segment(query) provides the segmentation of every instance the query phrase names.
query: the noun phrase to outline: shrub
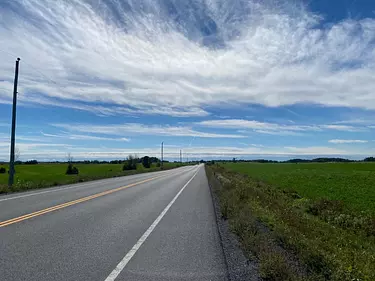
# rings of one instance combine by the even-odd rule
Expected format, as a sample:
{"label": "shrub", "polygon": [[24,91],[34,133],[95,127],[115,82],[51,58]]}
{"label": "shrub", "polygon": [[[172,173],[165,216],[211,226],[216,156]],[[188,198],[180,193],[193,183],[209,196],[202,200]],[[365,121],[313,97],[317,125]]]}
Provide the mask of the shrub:
{"label": "shrub", "polygon": [[0,174],[5,174],[6,172],[6,168],[2,167],[0,169]]}
{"label": "shrub", "polygon": [[161,167],[161,163],[159,162],[157,162],[156,167]]}
{"label": "shrub", "polygon": [[78,168],[75,167],[70,163],[68,166],[66,173],[68,175],[78,175],[79,173],[79,172]]}
{"label": "shrub", "polygon": [[151,164],[150,163],[150,158],[147,156],[146,156],[142,158],[142,163],[145,169],[146,168],[150,168]]}
{"label": "shrub", "polygon": [[128,162],[126,162],[123,166],[123,171],[130,170],[136,170],[136,165]]}
{"label": "shrub", "polygon": [[134,156],[130,155],[129,155],[127,159],[126,159],[124,164],[123,167],[123,171],[130,170],[136,170],[137,168],[136,166],[137,160]]}

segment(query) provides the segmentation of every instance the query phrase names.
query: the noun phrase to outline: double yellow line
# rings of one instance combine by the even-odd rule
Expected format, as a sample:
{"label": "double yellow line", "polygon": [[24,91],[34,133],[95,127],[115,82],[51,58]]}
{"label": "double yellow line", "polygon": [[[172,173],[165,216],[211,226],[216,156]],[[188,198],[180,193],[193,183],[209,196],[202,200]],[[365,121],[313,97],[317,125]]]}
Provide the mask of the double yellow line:
{"label": "double yellow line", "polygon": [[165,176],[166,175],[162,175],[138,182],[114,189],[113,189],[82,198],[68,202],[58,205],[45,209],[18,217],[8,220],[0,222],[0,228],[26,220],[35,217],[48,213],[80,203],[94,199],[100,197],[113,193],[135,186],[160,178]]}

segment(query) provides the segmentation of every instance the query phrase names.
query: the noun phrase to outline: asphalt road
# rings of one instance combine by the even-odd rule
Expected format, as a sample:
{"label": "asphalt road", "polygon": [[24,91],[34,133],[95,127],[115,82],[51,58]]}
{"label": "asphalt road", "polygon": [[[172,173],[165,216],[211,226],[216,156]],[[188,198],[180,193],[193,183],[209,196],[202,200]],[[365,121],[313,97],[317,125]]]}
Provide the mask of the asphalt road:
{"label": "asphalt road", "polygon": [[204,169],[201,165],[187,167],[166,171],[104,180],[0,197],[0,280],[39,280],[98,280],[102,281],[125,280],[226,280],[227,273],[222,249],[220,244],[211,197]]}

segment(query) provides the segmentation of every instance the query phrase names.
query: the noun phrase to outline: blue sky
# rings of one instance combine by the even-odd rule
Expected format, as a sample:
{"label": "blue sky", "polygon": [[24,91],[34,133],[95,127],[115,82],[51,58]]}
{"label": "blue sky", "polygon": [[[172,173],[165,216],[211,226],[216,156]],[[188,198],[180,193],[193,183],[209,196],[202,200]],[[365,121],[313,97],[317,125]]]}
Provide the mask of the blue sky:
{"label": "blue sky", "polygon": [[8,160],[12,90],[15,58],[21,57],[17,127],[17,146],[22,159],[61,160],[70,152],[76,159],[119,159],[131,154],[159,156],[160,144],[164,140],[166,158],[173,159],[178,156],[180,148],[189,159],[246,158],[282,159],[296,157],[308,158],[321,156],[346,157],[358,159],[375,154],[375,2],[371,0],[296,0],[292,1],[224,0],[84,0],[0,0],[0,161]]}

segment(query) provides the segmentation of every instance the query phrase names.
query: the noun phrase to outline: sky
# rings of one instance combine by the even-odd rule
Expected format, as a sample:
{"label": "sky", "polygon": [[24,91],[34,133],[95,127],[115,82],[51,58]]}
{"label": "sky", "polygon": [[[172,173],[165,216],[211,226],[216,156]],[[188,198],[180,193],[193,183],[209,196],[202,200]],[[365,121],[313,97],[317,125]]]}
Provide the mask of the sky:
{"label": "sky", "polygon": [[164,142],[165,159],[176,160],[181,149],[185,159],[229,159],[233,157],[247,159],[275,159],[329,157],[345,157],[358,160],[375,154],[375,1],[369,0],[98,0],[0,0],[0,162],[9,160],[10,129],[15,59],[21,57],[18,94],[16,146],[20,153],[20,160],[36,159],[42,161],[64,160],[69,152],[76,160],[121,159],[130,154],[160,156],[160,142]]}

